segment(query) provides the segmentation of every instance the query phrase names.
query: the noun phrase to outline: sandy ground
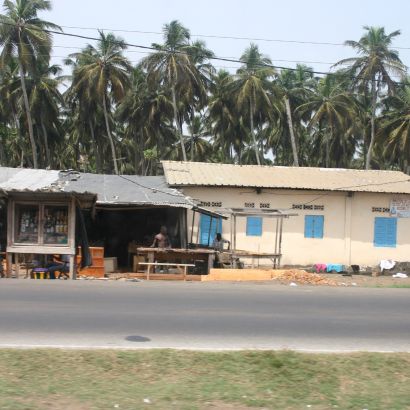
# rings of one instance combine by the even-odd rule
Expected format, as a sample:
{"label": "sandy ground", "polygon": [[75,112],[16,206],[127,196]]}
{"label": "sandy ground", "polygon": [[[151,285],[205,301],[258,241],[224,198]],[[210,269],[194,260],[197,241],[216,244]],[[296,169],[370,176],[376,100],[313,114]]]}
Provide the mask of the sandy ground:
{"label": "sandy ground", "polygon": [[343,276],[342,274],[333,273],[329,274],[320,274],[323,276],[331,280],[336,281],[339,285],[344,286],[344,285],[349,286],[377,287],[410,287],[410,278],[394,278],[391,276],[379,276],[375,277],[368,275],[361,275]]}

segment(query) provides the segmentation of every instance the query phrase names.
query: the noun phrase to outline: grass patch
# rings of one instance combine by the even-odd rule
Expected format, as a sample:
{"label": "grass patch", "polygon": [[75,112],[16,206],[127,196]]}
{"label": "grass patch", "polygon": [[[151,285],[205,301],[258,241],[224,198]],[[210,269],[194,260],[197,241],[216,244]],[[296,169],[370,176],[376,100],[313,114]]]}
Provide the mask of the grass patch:
{"label": "grass patch", "polygon": [[401,410],[410,408],[410,354],[380,354],[372,353],[350,354],[305,354],[290,352],[238,352],[216,353],[163,350],[123,351],[4,350],[0,350],[0,408],[13,410],[28,409],[54,409],[82,410],[91,409],[208,409],[241,409],[256,408],[283,409],[378,409]]}

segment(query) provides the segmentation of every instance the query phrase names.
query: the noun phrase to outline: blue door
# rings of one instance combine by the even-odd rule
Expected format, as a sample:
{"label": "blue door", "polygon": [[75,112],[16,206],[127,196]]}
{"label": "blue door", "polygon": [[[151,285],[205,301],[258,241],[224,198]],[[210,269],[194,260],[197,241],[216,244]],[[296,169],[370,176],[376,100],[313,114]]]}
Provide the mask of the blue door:
{"label": "blue door", "polygon": [[212,245],[214,239],[217,233],[222,233],[222,218],[214,218],[207,215],[201,214],[200,221],[200,237],[199,243],[202,245]]}

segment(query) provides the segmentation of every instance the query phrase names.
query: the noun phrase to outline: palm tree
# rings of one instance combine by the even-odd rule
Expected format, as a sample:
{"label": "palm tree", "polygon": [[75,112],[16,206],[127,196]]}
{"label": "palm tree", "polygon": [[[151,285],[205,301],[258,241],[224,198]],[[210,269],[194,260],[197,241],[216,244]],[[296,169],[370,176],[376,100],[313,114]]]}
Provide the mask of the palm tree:
{"label": "palm tree", "polygon": [[410,82],[398,90],[395,96],[390,98],[385,103],[388,109],[383,114],[381,118],[381,126],[378,134],[379,140],[376,145],[380,144],[385,156],[389,158],[389,163],[396,162],[404,172],[409,173],[410,157]]}
{"label": "palm tree", "polygon": [[12,57],[17,57],[22,91],[32,152],[34,168],[38,168],[38,163],[36,142],[34,137],[33,124],[26,85],[25,76],[27,72],[31,72],[35,65],[36,60],[48,59],[52,44],[52,39],[50,34],[47,29],[61,30],[59,27],[52,23],[42,20],[37,15],[39,11],[47,11],[51,9],[51,3],[47,0],[15,0],[15,2],[8,0],[4,0],[4,7],[6,14],[0,16],[0,44],[3,48],[0,57],[2,68]]}
{"label": "palm tree", "polygon": [[240,59],[243,63],[243,66],[237,70],[237,77],[233,84],[233,89],[237,94],[237,99],[238,105],[244,115],[247,111],[249,118],[249,127],[257,164],[261,166],[260,150],[256,141],[254,120],[257,113],[260,114],[271,115],[271,101],[268,94],[269,86],[269,81],[275,74],[275,70],[268,66],[272,63],[269,58],[261,54],[256,44],[252,44],[245,51]]}
{"label": "palm tree", "polygon": [[[173,110],[173,106],[169,94],[163,88],[151,90],[147,85],[146,73],[142,71],[140,67],[134,69],[132,77],[132,85],[124,99],[118,107],[115,117],[125,125],[125,137],[132,142],[129,146],[133,146],[134,158],[134,168],[136,173],[140,169],[145,175],[148,156],[144,155],[145,150],[151,150],[155,149],[155,158],[164,159],[165,152],[165,148],[175,143],[175,134],[172,130]],[[152,162],[154,157],[149,156]]]}
{"label": "palm tree", "polygon": [[292,105],[294,109],[303,102],[303,100],[307,93],[312,87],[314,81],[312,69],[303,65],[298,64],[296,70],[286,69],[281,70],[274,83],[274,90],[275,98],[279,98],[283,101],[284,109],[286,116],[288,131],[290,137],[294,166],[299,166],[299,162],[297,144],[295,133],[295,127],[292,112]]}
{"label": "palm tree", "polygon": [[154,44],[152,45],[157,51],[149,55],[143,60],[142,65],[147,71],[148,81],[152,88],[156,89],[164,87],[170,90],[171,94],[174,116],[175,131],[180,143],[183,160],[187,162],[187,158],[182,130],[182,119],[185,113],[183,112],[187,105],[191,105],[198,101],[205,102],[207,95],[207,86],[206,75],[196,63],[199,60],[202,64],[204,58],[199,58],[198,53],[199,48],[203,47],[202,43],[194,45],[190,43],[190,32],[177,21],[173,21],[169,24],[166,24],[163,29],[164,37],[164,44]]}
{"label": "palm tree", "polygon": [[60,114],[60,108],[63,104],[63,97],[58,88],[62,81],[62,77],[58,76],[62,71],[59,65],[53,65],[49,66],[47,62],[38,62],[31,78],[28,82],[28,86],[30,97],[30,110],[34,115],[35,120],[34,122],[41,131],[43,139],[46,161],[46,167],[53,167],[53,158],[51,158],[49,135],[50,130],[56,134],[60,134],[59,130],[60,126],[59,116]]}
{"label": "palm tree", "polygon": [[365,32],[358,42],[350,40],[345,42],[345,45],[352,47],[360,56],[341,60],[336,64],[349,64],[351,73],[355,77],[353,83],[357,85],[362,92],[368,93],[370,87],[371,105],[371,136],[366,157],[365,168],[370,169],[376,133],[376,114],[377,104],[382,87],[386,87],[389,94],[393,93],[395,88],[395,83],[392,78],[392,75],[396,75],[403,76],[405,72],[405,67],[400,59],[397,50],[391,49],[392,40],[400,34],[400,29],[386,35],[384,27],[374,27],[364,26]]}
{"label": "palm tree", "polygon": [[316,89],[307,102],[299,106],[297,111],[303,113],[311,113],[311,118],[309,124],[309,128],[317,127],[317,131],[320,138],[325,144],[325,163],[326,167],[330,167],[330,152],[331,146],[336,144],[342,135],[348,136],[347,129],[354,122],[357,109],[357,103],[351,94],[344,90],[338,75],[328,74],[327,76],[319,80]]}
{"label": "palm tree", "polygon": [[187,127],[189,134],[186,139],[186,143],[187,147],[186,151],[191,152],[190,161],[208,161],[211,148],[209,140],[210,133],[205,120],[201,115],[195,115],[189,123]]}
{"label": "palm tree", "polygon": [[107,136],[109,140],[114,169],[115,174],[119,174],[116,151],[110,125],[110,112],[112,103],[119,103],[124,97],[130,82],[130,75],[132,68],[130,63],[123,53],[126,48],[125,42],[121,39],[116,37],[111,33],[107,34],[99,32],[100,37],[96,47],[89,45],[81,52],[73,54],[70,57],[76,59],[77,64],[73,73],[72,92],[78,95],[82,95],[90,101],[96,99],[102,106],[104,117]]}

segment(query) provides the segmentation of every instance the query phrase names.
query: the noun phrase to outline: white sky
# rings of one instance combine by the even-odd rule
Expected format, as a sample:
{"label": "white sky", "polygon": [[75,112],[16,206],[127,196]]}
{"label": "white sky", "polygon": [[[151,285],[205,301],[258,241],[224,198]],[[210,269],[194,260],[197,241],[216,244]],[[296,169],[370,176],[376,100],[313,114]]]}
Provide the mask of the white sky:
{"label": "white sky", "polygon": [[[408,48],[408,50],[399,50],[403,63],[410,66],[410,28],[409,26],[410,2],[406,0],[347,0],[343,1],[321,0],[255,0],[251,1],[239,0],[209,0],[205,1],[185,0],[53,0],[53,12],[41,14],[42,18],[49,20],[62,26],[91,27],[124,30],[134,30],[160,32],[164,23],[177,19],[190,29],[194,38],[196,34],[321,42],[342,43],[348,39],[358,40],[363,32],[362,25],[384,26],[388,33],[397,29],[403,32],[393,45]],[[333,63],[343,58],[355,55],[350,48],[340,46],[316,45],[259,41],[253,41],[259,45],[262,52],[269,55],[275,65],[294,67],[297,61],[307,61]],[[249,44],[249,40],[238,40],[215,38],[203,38],[211,49],[219,56],[239,58],[243,51]],[[128,42],[149,46],[152,42],[161,42],[161,36],[156,34],[126,33],[117,32]],[[55,35],[54,42],[55,46],[72,47],[83,47],[88,41]],[[55,47],[53,53],[55,57],[54,62],[61,63],[62,58],[77,49]],[[64,28],[65,31],[90,36],[97,36],[96,30],[81,30],[77,28]],[[318,71],[329,71],[331,64],[307,63]],[[146,54],[141,54],[137,48],[127,54],[134,63]],[[215,61],[214,66],[234,68],[235,64]]]}

